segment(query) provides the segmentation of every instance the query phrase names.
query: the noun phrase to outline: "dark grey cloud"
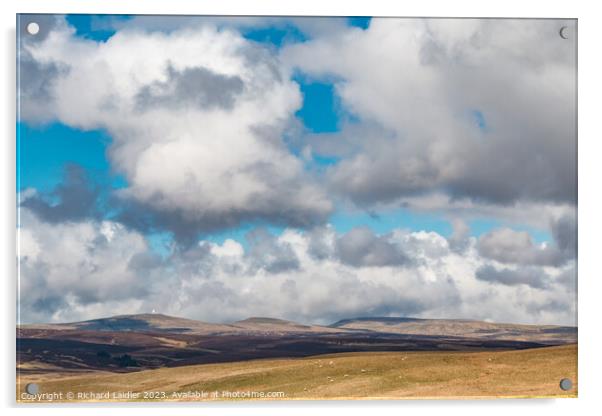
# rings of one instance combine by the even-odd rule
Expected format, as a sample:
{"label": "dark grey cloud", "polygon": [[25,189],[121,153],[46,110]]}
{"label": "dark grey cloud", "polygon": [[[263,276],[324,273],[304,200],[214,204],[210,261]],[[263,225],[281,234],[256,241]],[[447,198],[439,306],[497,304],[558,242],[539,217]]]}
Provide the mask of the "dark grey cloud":
{"label": "dark grey cloud", "polygon": [[306,232],[309,239],[308,252],[312,257],[318,260],[323,260],[332,256],[333,252],[332,235],[333,233],[325,227],[316,227]]}
{"label": "dark grey cloud", "polygon": [[24,50],[18,62],[18,115],[22,120],[26,120],[31,123],[44,123],[50,121],[52,117],[49,106],[57,105],[55,99],[51,93],[52,84],[61,76],[65,74],[69,71],[68,67],[54,63],[41,63],[31,58],[30,54]]}
{"label": "dark grey cloud", "polygon": [[25,199],[21,204],[21,206],[30,210],[37,216],[44,221],[54,223],[58,222],[75,221],[83,219],[97,219],[101,217],[101,212],[97,204],[100,193],[100,187],[92,182],[87,172],[81,166],[74,164],[67,164],[64,169],[64,174],[62,182],[55,187],[54,190],[47,194],[36,194]]}
{"label": "dark grey cloud", "polygon": [[498,269],[490,265],[486,265],[481,267],[476,271],[475,275],[477,279],[491,283],[497,283],[509,286],[515,286],[523,284],[538,289],[546,289],[550,283],[550,278],[544,271],[538,268],[528,267],[513,269],[506,268]]}
{"label": "dark grey cloud", "polygon": [[572,214],[568,214],[561,217],[552,222],[551,229],[554,239],[559,250],[569,259],[577,257],[577,234],[578,233],[576,212]]}
{"label": "dark grey cloud", "polygon": [[174,269],[172,274],[178,277],[178,279],[189,279],[196,276],[203,279],[210,279],[216,266],[216,259],[211,253],[211,247],[207,244],[202,243],[200,244],[193,244],[189,246],[175,246],[173,251],[167,259],[162,263],[165,267]]}
{"label": "dark grey cloud", "polygon": [[66,300],[62,294],[56,294],[37,298],[31,305],[31,309],[38,313],[45,313],[51,315],[58,310],[67,306]]}
{"label": "dark grey cloud", "polygon": [[[144,204],[135,201],[114,196],[111,200],[111,205],[118,208],[114,218],[121,223],[132,229],[142,233],[164,232],[165,231],[172,233],[175,241],[180,245],[184,247],[189,247],[198,241],[199,235],[203,232],[213,229],[213,227],[205,228],[208,224],[201,225],[198,220],[190,219],[178,212],[166,212],[154,209]],[[215,229],[218,228],[216,224]]]}
{"label": "dark grey cloud", "polygon": [[128,263],[128,269],[138,273],[145,273],[151,270],[155,270],[163,265],[163,262],[161,257],[155,253],[151,252],[141,252],[133,255],[130,259]]}
{"label": "dark grey cloud", "polygon": [[251,268],[259,269],[263,269],[270,273],[278,273],[300,269],[300,263],[298,258],[289,243],[279,241],[266,230],[262,228],[258,228],[247,233],[246,238],[249,244],[249,248],[247,258],[250,260]]}
{"label": "dark grey cloud", "polygon": [[62,73],[66,72],[67,68],[60,69],[58,64],[52,63],[42,63],[31,58],[31,56],[28,52],[24,52],[19,61],[19,86],[18,90],[21,107],[20,108],[21,112],[25,112],[22,116],[27,119],[36,119],[35,109],[41,112],[40,106],[49,105],[51,99],[50,88],[51,83]]}
{"label": "dark grey cloud", "polygon": [[[466,143],[464,138],[458,140],[455,146],[451,145],[453,139],[439,137],[441,147],[448,139],[451,149],[444,162],[421,144],[411,144],[398,135],[395,139],[377,137],[380,133],[372,133],[369,140],[365,140],[363,148],[350,157],[343,160],[328,170],[328,178],[333,191],[348,197],[361,207],[370,207],[382,203],[396,202],[401,198],[437,192],[444,192],[453,199],[467,198],[478,203],[498,205],[510,205],[518,201],[561,203],[576,204],[577,196],[575,140],[570,130],[574,124],[569,118],[564,125],[554,127],[561,131],[552,142],[547,137],[549,127],[541,125],[541,131],[532,131],[526,127],[524,132],[515,127],[506,133],[482,139],[487,141]],[[342,153],[357,146],[352,137],[347,145],[339,144],[333,149],[324,149],[327,144],[316,147],[326,153]],[[459,165],[452,173],[443,163]]]}
{"label": "dark grey cloud", "polygon": [[558,267],[576,258],[577,252],[577,223],[575,214],[566,214],[551,221],[550,228],[554,241],[544,246],[535,244],[527,231],[517,231],[507,228],[495,229],[481,236],[476,244],[479,254],[486,258],[492,259],[503,263],[529,265],[551,266]]}
{"label": "dark grey cloud", "polygon": [[405,253],[395,244],[389,241],[387,236],[376,236],[371,229],[367,227],[356,227],[336,240],[336,252],[338,257],[342,262],[356,267],[373,266],[398,266],[407,264],[409,260]]}
{"label": "dark grey cloud", "polygon": [[[328,171],[329,180],[334,191],[348,197],[358,205],[364,207],[370,207],[382,202],[386,203],[395,201],[402,196],[409,196],[421,194],[436,187],[439,175],[439,167],[431,162],[416,150],[401,150],[395,139],[389,138],[380,138],[372,136],[370,140],[370,144],[355,155],[343,160]],[[402,159],[400,152],[405,153]]]}
{"label": "dark grey cloud", "polygon": [[544,247],[535,245],[529,233],[525,231],[517,231],[507,228],[495,229],[481,236],[477,243],[477,248],[479,252],[483,257],[495,260],[504,263],[528,265],[553,266],[559,266],[567,260],[564,254],[553,245],[548,245]]}
{"label": "dark grey cloud", "polygon": [[135,97],[137,107],[142,111],[155,108],[194,106],[205,109],[221,108],[230,109],[234,106],[235,98],[244,90],[244,83],[240,77],[220,74],[203,67],[187,68],[180,71],[169,65],[167,69],[167,80],[163,82],[158,82],[142,87]]}
{"label": "dark grey cloud", "polygon": [[[526,110],[540,124],[536,127],[531,126],[527,120],[522,120],[522,129],[514,126],[508,127],[508,131],[499,135],[492,134],[487,145],[479,143],[471,152],[465,149],[466,163],[461,175],[454,178],[444,179],[441,184],[443,189],[447,189],[453,197],[459,198],[466,197],[478,201],[496,204],[510,204],[516,201],[526,201],[577,204],[576,154],[575,115],[574,107],[567,104],[564,108],[556,109],[550,113],[563,112],[562,121],[548,122],[545,112],[539,108],[539,114],[535,114],[535,110]],[[514,115],[506,113],[504,122],[510,122]],[[558,129],[551,140],[550,129]]]}
{"label": "dark grey cloud", "polygon": [[[234,228],[244,223],[257,222],[265,222],[273,225],[297,228],[309,228],[325,222],[330,211],[317,212],[298,207],[286,210],[288,190],[286,191],[276,200],[262,200],[259,196],[253,202],[254,206],[249,206],[247,210],[230,209],[218,213],[214,212],[200,213],[196,216],[192,216],[187,212],[176,208],[168,211],[156,209],[152,204],[138,202],[128,198],[114,197],[111,202],[116,212],[114,219],[129,227],[143,233],[154,232],[168,232],[172,233],[177,243],[182,246],[190,246],[198,241],[198,239],[211,233]],[[290,193],[294,192],[295,186],[291,184]],[[166,198],[158,194],[154,198],[161,199]]]}

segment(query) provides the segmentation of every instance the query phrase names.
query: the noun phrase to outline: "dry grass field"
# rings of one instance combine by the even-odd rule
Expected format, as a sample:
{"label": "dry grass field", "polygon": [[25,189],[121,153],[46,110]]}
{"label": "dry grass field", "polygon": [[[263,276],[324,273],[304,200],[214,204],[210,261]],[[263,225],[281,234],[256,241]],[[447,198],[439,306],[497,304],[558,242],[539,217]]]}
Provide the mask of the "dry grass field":
{"label": "dry grass field", "polygon": [[[577,397],[577,344],[511,351],[479,352],[370,352],[324,355],[295,359],[271,359],[215,364],[195,365],[118,374],[103,372],[48,373],[42,369],[38,374],[30,363],[27,375],[21,375],[17,381],[17,401],[31,402],[23,397],[25,385],[33,381],[39,384],[41,393],[62,393],[62,397],[53,397],[58,401],[70,401],[68,393],[95,393],[95,396],[80,396],[78,401],[229,400],[281,399],[288,400],[348,399],[462,398]],[[566,377],[575,383],[572,390],[564,392],[559,387],[559,380]],[[117,394],[131,392],[126,398]]]}

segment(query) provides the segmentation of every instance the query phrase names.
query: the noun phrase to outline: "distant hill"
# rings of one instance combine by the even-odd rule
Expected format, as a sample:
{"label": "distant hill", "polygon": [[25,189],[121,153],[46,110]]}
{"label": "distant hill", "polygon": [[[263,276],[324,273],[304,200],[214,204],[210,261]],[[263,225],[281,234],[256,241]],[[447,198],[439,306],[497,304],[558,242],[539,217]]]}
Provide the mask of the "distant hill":
{"label": "distant hill", "polygon": [[482,339],[524,341],[551,344],[573,343],[577,341],[577,328],[565,326],[494,323],[472,320],[450,319],[423,319],[407,317],[362,317],[341,320],[328,326],[308,325],[286,320],[267,317],[253,317],[231,323],[217,324],[159,314],[138,314],[134,315],[124,315],[63,324],[33,324],[20,326],[24,330],[72,330],[82,331],[156,333],[199,335],[251,335],[303,334],[372,333],[454,337]]}
{"label": "distant hill", "polygon": [[235,322],[231,325],[245,331],[252,332],[277,333],[333,333],[346,332],[346,329],[340,329],[327,326],[309,325],[300,324],[292,321],[265,317],[252,317],[247,319]]}
{"label": "distant hill", "polygon": [[159,314],[136,314],[134,315],[121,315],[78,322],[59,324],[41,324],[23,325],[22,328],[27,329],[55,329],[68,330],[114,332],[130,331],[133,332],[154,332],[177,333],[200,334],[207,334],[231,332],[236,331],[236,328],[226,324],[216,324]]}
{"label": "distant hill", "polygon": [[[17,361],[19,368],[32,372],[45,372],[50,367],[64,371],[79,371],[83,369],[94,369],[106,371],[138,371],[144,368],[155,368],[210,363],[231,362],[262,358],[288,358],[351,352],[420,351],[487,351],[528,349],[554,345],[577,343],[577,328],[568,327],[486,323],[478,321],[379,317],[345,319],[329,326],[309,325],[267,317],[254,317],[231,323],[210,323],[158,314],[118,315],[117,316],[63,324],[44,324],[22,325],[17,328]],[[130,357],[137,366],[123,368],[122,362],[125,357]]]}
{"label": "distant hill", "polygon": [[567,343],[577,342],[577,328],[566,326],[513,324],[503,323],[492,323],[483,321],[451,319],[428,319],[385,317],[361,317],[359,318],[341,320],[329,326],[336,328],[363,332],[368,331],[382,333],[459,337],[485,339],[527,341],[537,342],[546,344]]}
{"label": "distant hill", "polygon": [[159,314],[138,314],[134,315],[122,315],[71,323],[51,324],[38,324],[22,325],[21,329],[34,330],[68,330],[114,332],[153,332],[177,334],[202,335],[231,334],[247,334],[312,333],[320,332],[329,333],[345,332],[347,330],[334,328],[327,326],[305,325],[290,321],[279,319],[263,317],[254,317],[228,324],[217,324]]}

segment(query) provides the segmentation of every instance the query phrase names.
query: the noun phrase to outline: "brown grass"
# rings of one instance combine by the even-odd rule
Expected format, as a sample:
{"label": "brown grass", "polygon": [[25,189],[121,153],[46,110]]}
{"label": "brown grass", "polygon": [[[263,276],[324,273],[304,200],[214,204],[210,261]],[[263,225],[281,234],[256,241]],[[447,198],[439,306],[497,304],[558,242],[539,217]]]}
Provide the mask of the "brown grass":
{"label": "brown grass", "polygon": [[[92,372],[85,374],[58,374],[20,375],[17,385],[17,399],[24,403],[30,400],[20,400],[26,383],[39,382],[41,393],[62,392],[64,397],[69,392],[159,392],[161,400],[191,400],[174,394],[176,392],[202,391],[210,394],[200,400],[225,400],[223,392],[283,392],[281,399],[295,400],[332,399],[475,398],[508,397],[577,397],[577,344],[563,346],[514,351],[478,352],[376,352],[324,355],[298,359],[275,359],[167,368],[123,374]],[[566,392],[559,389],[559,380],[566,377],[573,381],[573,389]],[[133,400],[150,400],[143,395]]]}

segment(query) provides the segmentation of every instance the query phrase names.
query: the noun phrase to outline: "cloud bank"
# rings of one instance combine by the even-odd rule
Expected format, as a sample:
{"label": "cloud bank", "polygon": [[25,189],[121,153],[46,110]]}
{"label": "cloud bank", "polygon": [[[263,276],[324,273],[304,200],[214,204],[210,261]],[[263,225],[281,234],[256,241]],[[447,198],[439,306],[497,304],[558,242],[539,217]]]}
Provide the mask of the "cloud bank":
{"label": "cloud bank", "polygon": [[[340,236],[330,227],[304,232],[289,228],[277,237],[262,229],[254,231],[248,247],[229,239],[220,244],[202,241],[184,250],[176,249],[163,258],[149,249],[144,236],[117,223],[106,221],[85,221],[53,224],[41,221],[27,209],[22,208],[20,263],[23,278],[21,311],[24,321],[67,321],[113,314],[117,310],[123,313],[138,313],[156,310],[164,313],[220,322],[260,315],[275,316],[307,322],[330,323],[345,317],[386,315],[397,316],[450,317],[533,323],[549,322],[573,324],[576,305],[574,296],[575,262],[571,261],[561,268],[549,268],[501,265],[479,255],[476,238],[471,238],[463,254],[454,250],[449,241],[437,233],[396,230],[385,236],[377,236],[361,227]],[[349,248],[353,251],[365,247],[365,256],[350,257]],[[320,254],[316,255],[316,235],[321,241]],[[536,305],[557,305],[540,311]],[[384,244],[387,248],[384,252],[378,251]]]}

